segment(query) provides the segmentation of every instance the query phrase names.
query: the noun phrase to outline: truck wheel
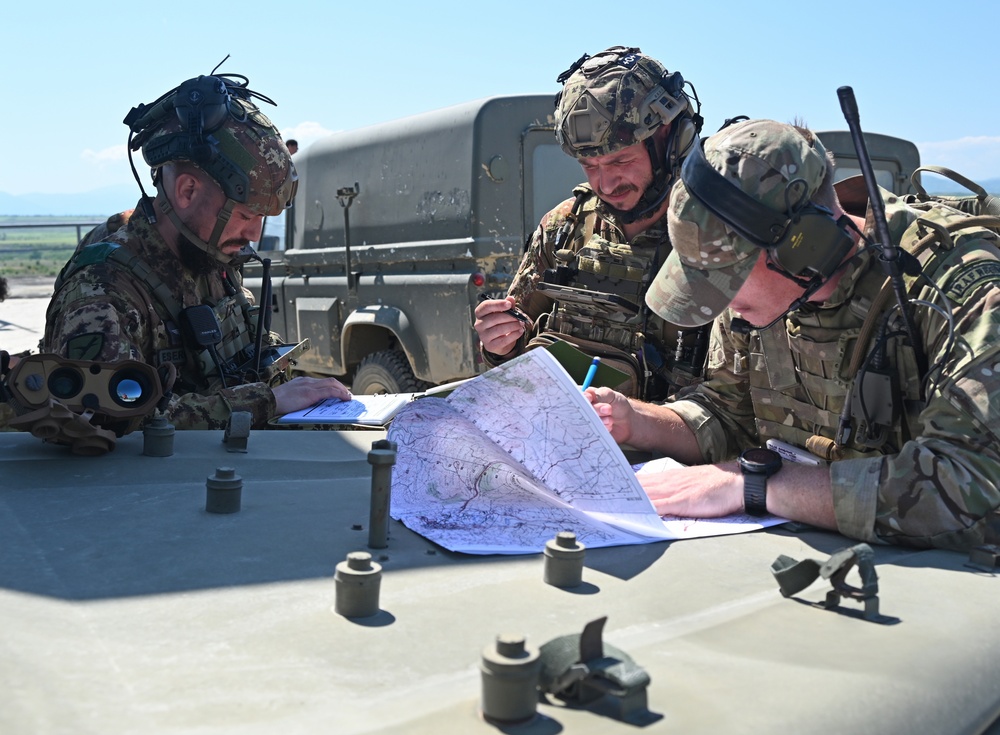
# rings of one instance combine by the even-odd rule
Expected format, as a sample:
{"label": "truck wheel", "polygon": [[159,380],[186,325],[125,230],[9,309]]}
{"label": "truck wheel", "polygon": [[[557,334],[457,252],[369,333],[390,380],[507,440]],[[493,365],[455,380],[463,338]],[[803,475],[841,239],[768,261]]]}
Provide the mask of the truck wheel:
{"label": "truck wheel", "polygon": [[357,367],[351,387],[352,392],[359,394],[399,393],[418,392],[426,389],[430,384],[419,380],[415,377],[404,353],[398,350],[386,350],[367,355]]}

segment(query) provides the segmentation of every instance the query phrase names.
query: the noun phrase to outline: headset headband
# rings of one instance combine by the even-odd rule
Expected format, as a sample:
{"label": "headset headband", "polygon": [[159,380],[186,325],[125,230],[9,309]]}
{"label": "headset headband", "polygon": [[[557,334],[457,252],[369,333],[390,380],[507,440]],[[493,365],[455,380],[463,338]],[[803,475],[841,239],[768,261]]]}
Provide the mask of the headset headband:
{"label": "headset headband", "polygon": [[699,139],[692,146],[682,167],[681,178],[688,189],[711,213],[728,224],[744,238],[761,247],[774,247],[781,241],[788,229],[792,219],[786,214],[774,211],[744,192],[734,183],[727,179],[708,163],[703,150],[703,142]]}
{"label": "headset headband", "polygon": [[[751,244],[768,250],[769,258],[794,279],[801,276],[827,279],[835,272],[854,245],[854,240],[846,231],[848,218],[844,214],[837,220],[830,210],[809,200],[808,185],[804,179],[794,179],[785,185],[786,212],[777,212],[753,198],[732,181],[712,167],[705,157],[701,140],[694,144],[682,167],[681,178],[691,194],[708,210]],[[801,194],[792,197],[795,187],[801,187]]]}

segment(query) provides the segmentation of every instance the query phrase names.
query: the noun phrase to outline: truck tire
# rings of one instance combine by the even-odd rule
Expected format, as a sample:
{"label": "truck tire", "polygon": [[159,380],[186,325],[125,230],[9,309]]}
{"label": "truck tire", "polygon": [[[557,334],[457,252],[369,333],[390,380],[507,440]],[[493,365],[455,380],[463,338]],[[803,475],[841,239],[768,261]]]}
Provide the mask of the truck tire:
{"label": "truck tire", "polygon": [[366,355],[359,364],[356,370],[351,387],[352,392],[359,394],[398,393],[419,392],[426,389],[431,384],[419,380],[415,377],[404,353],[398,350],[386,350]]}

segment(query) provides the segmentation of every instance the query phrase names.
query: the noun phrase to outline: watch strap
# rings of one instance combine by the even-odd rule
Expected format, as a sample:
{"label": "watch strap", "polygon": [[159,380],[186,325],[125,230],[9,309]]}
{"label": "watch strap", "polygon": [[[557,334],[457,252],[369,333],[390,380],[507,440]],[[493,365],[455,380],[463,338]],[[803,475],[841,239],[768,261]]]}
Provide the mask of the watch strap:
{"label": "watch strap", "polygon": [[743,472],[744,488],[744,509],[747,514],[753,516],[762,516],[767,514],[766,501],[766,492],[767,476],[762,473]]}

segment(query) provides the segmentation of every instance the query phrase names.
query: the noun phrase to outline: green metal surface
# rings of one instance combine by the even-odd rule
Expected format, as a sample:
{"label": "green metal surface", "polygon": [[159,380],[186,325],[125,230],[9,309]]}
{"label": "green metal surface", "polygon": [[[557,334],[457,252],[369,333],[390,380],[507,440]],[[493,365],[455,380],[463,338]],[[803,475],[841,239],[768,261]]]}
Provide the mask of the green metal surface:
{"label": "green metal surface", "polygon": [[[371,467],[366,456],[383,431],[252,431],[247,454],[225,452],[221,432],[177,432],[172,457],[143,457],[141,434],[128,435],[105,457],[76,457],[25,434],[0,434],[0,664],[0,733],[458,733],[498,732],[479,717],[481,652],[502,634],[519,634],[536,647],[607,615],[603,640],[627,654],[650,675],[647,700],[654,718],[642,732],[978,733],[996,718],[1000,704],[1000,635],[994,622],[999,581],[991,574],[973,571],[959,553],[875,548],[881,612],[900,621],[888,626],[865,621],[848,600],[837,613],[808,605],[823,600],[828,585],[818,582],[792,599],[782,598],[769,567],[777,556],[822,558],[852,542],[835,534],[786,530],[587,551],[582,584],[568,591],[543,583],[544,556],[474,557],[449,553],[391,521],[387,549],[367,550]],[[378,614],[351,620],[335,613],[335,568],[353,551],[369,551],[382,572]],[[536,720],[517,733],[635,733],[636,728],[592,711],[568,709],[554,702],[540,703]],[[220,467],[232,467],[243,482],[240,511],[223,515],[205,513],[206,478]]]}

